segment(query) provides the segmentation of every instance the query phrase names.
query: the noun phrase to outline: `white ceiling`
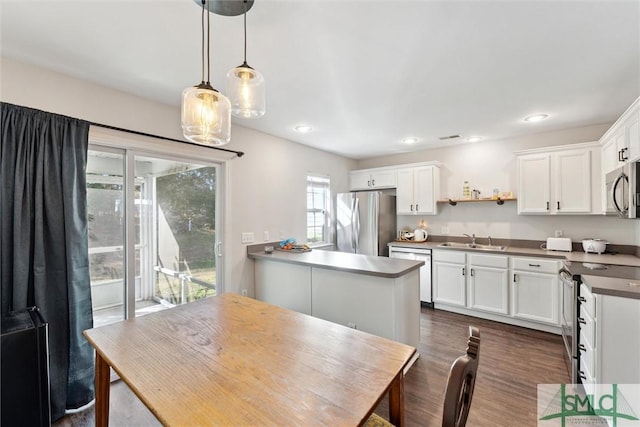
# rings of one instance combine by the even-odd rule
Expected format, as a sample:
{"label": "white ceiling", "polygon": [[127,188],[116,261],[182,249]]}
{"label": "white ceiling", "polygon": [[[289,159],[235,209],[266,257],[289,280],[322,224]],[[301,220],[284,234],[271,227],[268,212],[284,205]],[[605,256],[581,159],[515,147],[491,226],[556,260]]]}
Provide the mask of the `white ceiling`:
{"label": "white ceiling", "polygon": [[[640,94],[640,1],[522,0],[501,1],[307,0],[257,0],[248,14],[248,63],[264,74],[267,87],[267,113],[262,119],[233,119],[236,124],[353,158],[367,158],[443,145],[439,137],[460,133],[459,144],[467,136],[478,135],[490,141],[527,134],[613,122]],[[182,89],[200,82],[200,7],[192,0],[44,0],[1,0],[1,54],[178,107]],[[224,92],[225,72],[242,62],[242,17],[212,16],[212,85]],[[551,115],[546,121],[534,124],[522,123],[522,117],[541,112]],[[292,127],[303,122],[315,128],[309,134],[298,134]],[[413,135],[421,140],[409,147],[400,140]]]}

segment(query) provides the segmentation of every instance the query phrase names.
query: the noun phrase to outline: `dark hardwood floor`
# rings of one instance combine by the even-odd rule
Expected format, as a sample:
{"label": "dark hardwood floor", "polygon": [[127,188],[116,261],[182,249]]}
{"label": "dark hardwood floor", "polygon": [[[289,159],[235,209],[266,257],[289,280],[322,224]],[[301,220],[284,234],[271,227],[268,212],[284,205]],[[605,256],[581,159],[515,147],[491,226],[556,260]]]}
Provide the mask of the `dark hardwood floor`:
{"label": "dark hardwood floor", "polygon": [[[405,399],[406,419],[408,426],[440,426],[443,394],[449,369],[454,359],[465,352],[469,324],[477,326],[481,333],[480,360],[476,385],[467,426],[536,426],[536,408],[537,384],[554,383],[568,383],[570,380],[563,361],[563,344],[560,336],[428,308],[422,308],[421,319],[421,341],[418,349],[421,356],[407,374],[405,380]],[[122,381],[111,384],[110,426],[159,426],[160,424]],[[56,427],[82,427],[94,425],[93,407],[81,413],[67,416],[53,425]],[[388,403],[385,398],[375,411],[387,419]]]}

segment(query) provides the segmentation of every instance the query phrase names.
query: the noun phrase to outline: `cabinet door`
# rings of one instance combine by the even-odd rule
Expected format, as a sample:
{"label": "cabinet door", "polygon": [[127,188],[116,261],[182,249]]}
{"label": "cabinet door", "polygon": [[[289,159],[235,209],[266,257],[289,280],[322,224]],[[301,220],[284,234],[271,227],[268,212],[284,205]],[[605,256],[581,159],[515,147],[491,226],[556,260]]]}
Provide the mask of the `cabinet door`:
{"label": "cabinet door", "polygon": [[624,126],[620,126],[618,130],[615,132],[614,137],[616,148],[616,161],[617,159],[616,167],[622,166],[629,157],[626,136],[626,131]]}
{"label": "cabinet door", "polygon": [[550,154],[539,154],[520,156],[517,161],[518,169],[518,214],[546,214],[550,213],[549,209],[550,195]]}
{"label": "cabinet door", "polygon": [[632,113],[625,123],[628,151],[628,159],[636,161],[640,155],[640,109],[638,109]]}
{"label": "cabinet door", "polygon": [[371,187],[379,189],[386,188],[396,188],[396,172],[393,170],[385,170],[383,171],[375,171],[371,173]]}
{"label": "cabinet door", "polygon": [[553,274],[544,274],[519,271],[515,270],[513,274],[511,285],[512,305],[512,316],[518,318],[540,322],[554,325],[558,325],[559,317],[559,288],[557,275]]}
{"label": "cabinet door", "polygon": [[469,273],[467,277],[467,307],[473,309],[502,314],[509,314],[508,285],[509,287],[508,274],[508,269],[504,268],[494,268],[469,265]]}
{"label": "cabinet door", "polygon": [[580,150],[569,150],[556,153],[554,158],[555,162],[554,168],[555,170],[555,196],[553,202],[552,211],[559,214],[564,213],[570,214],[581,213],[591,213],[591,149],[582,149]]}
{"label": "cabinet door", "polygon": [[415,214],[414,197],[414,187],[413,168],[408,169],[402,169],[397,171],[396,203],[397,210],[397,214],[409,214],[411,215]]}
{"label": "cabinet door", "polygon": [[442,303],[464,307],[466,306],[465,295],[465,265],[439,262],[433,264],[433,298],[435,303]]}
{"label": "cabinet door", "polygon": [[603,142],[601,149],[601,156],[602,174],[603,176],[612,171],[617,167],[618,162],[618,158],[617,149],[614,138],[610,138]]}
{"label": "cabinet door", "polygon": [[414,194],[415,212],[418,214],[427,214],[431,215],[436,214],[436,205],[434,179],[434,166],[416,167],[413,172],[414,182]]}
{"label": "cabinet door", "polygon": [[350,171],[350,190],[368,190],[371,185],[371,177],[369,171]]}

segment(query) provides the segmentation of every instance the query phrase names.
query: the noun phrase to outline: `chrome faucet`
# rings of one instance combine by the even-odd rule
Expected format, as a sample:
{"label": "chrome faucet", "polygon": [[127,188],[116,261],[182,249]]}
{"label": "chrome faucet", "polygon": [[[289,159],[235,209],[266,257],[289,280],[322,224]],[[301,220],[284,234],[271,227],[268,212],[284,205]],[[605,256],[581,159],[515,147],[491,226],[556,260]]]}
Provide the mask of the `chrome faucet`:
{"label": "chrome faucet", "polygon": [[476,244],[475,240],[476,238],[475,234],[470,235],[465,233],[464,235],[470,238],[471,240],[471,245],[473,246],[477,245]]}

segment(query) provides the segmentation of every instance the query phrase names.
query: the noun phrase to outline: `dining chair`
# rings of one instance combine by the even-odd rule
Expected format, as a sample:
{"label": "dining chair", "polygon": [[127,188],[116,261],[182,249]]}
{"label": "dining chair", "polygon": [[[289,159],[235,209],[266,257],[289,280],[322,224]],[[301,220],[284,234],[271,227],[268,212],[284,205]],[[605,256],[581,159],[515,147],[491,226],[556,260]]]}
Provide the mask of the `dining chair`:
{"label": "dining chair", "polygon": [[[480,340],[480,333],[477,327],[470,326],[468,339],[466,353],[455,360],[452,365],[449,372],[445,393],[442,421],[442,427],[464,427],[466,424],[474,389],[479,360]],[[390,422],[374,413],[370,417],[364,425],[366,427],[388,427],[393,425]]]}

